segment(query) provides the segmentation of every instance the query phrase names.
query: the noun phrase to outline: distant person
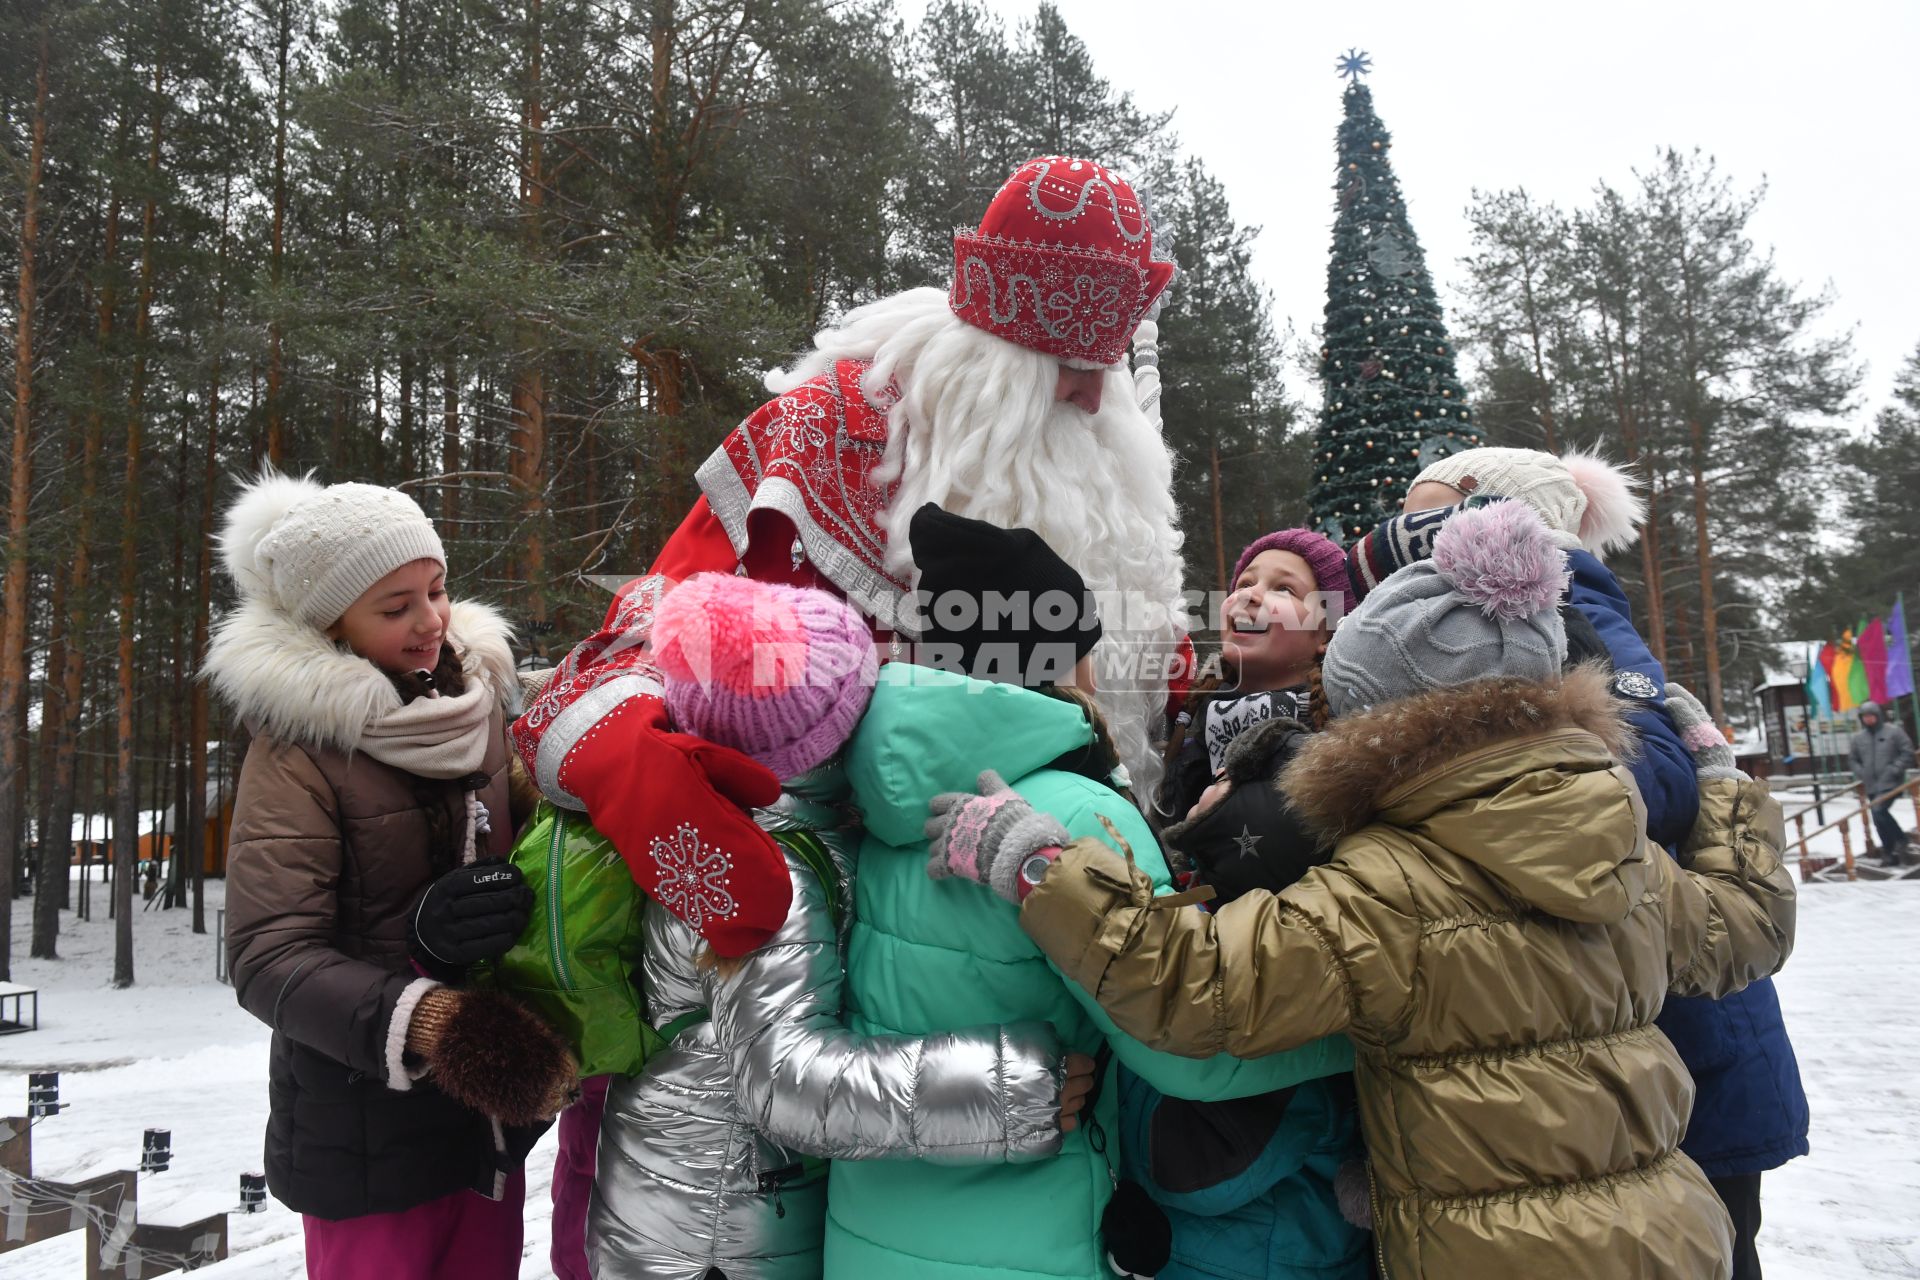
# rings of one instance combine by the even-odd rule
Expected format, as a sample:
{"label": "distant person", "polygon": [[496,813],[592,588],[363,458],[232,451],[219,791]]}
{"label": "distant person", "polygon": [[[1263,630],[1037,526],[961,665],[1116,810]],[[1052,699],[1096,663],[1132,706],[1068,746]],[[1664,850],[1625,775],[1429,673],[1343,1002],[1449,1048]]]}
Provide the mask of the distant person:
{"label": "distant person", "polygon": [[1915,760],[1915,746],[1903,728],[1887,719],[1879,702],[1867,701],[1858,711],[1861,728],[1850,741],[1850,761],[1855,778],[1862,784],[1869,802],[1886,796],[1871,806],[1872,819],[1881,843],[1881,857],[1884,865],[1897,866],[1903,861],[1909,841],[1907,834],[1891,813],[1896,796],[1885,795],[1903,784]]}
{"label": "distant person", "polygon": [[303,1217],[308,1280],[513,1280],[523,1253],[524,1156],[573,1087],[574,1065],[563,1043],[533,1015],[502,995],[460,987],[467,965],[506,953],[526,924],[533,899],[518,870],[498,860],[511,845],[506,718],[518,689],[505,619],[482,604],[448,599],[445,552],[430,520],[404,492],[360,484],[326,486],[268,473],[246,488],[227,514],[220,549],[240,600],[219,626],[206,662],[208,680],[254,735],[240,775],[230,846],[227,953],[238,1003],[272,1027],[265,1168],[272,1195]]}

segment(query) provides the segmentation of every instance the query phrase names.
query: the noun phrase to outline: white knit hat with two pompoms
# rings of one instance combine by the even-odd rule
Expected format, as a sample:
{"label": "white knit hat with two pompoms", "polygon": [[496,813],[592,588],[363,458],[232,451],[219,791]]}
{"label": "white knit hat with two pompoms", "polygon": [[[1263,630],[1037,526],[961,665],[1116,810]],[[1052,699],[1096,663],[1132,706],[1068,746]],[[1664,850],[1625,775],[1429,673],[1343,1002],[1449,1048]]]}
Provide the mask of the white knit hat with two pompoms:
{"label": "white knit hat with two pompoms", "polygon": [[227,512],[219,544],[225,567],[243,597],[260,601],[307,625],[324,629],[339,619],[360,595],[396,569],[423,558],[446,565],[445,549],[430,519],[412,498],[399,490],[358,483],[322,486],[308,477],[285,476],[268,469],[246,486]]}
{"label": "white knit hat with two pompoms", "polygon": [[1562,549],[1584,549],[1598,556],[1633,545],[1647,509],[1636,491],[1639,481],[1629,473],[1595,454],[1574,450],[1559,456],[1536,450],[1483,446],[1450,455],[1423,469],[1409,487],[1430,481],[1445,484],[1469,496],[1499,497],[1522,502],[1539,514]]}

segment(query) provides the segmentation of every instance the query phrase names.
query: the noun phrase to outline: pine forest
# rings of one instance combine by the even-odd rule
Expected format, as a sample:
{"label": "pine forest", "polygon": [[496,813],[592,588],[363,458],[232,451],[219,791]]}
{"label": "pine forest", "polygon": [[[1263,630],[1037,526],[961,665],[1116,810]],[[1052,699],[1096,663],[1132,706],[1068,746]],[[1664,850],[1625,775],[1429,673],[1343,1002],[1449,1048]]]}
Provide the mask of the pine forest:
{"label": "pine forest", "polygon": [[[1861,374],[1847,340],[1818,322],[1834,299],[1785,279],[1748,226],[1765,189],[1698,150],[1645,148],[1636,172],[1598,175],[1589,200],[1565,209],[1529,197],[1523,171],[1493,174],[1465,212],[1422,201],[1388,166],[1396,102],[1390,76],[1327,82],[1328,119],[1346,113],[1309,184],[1325,194],[1327,238],[1285,251],[1328,258],[1328,298],[1287,300],[1288,326],[1251,265],[1262,210],[1237,206],[1164,104],[1107,77],[1057,10],[938,0],[908,15],[883,0],[11,0],[0,12],[0,309],[13,348],[0,680],[0,897],[27,879],[64,886],[72,852],[113,871],[34,898],[31,937],[0,936],[0,979],[13,955],[55,956],[62,909],[116,917],[116,984],[136,981],[130,919],[141,908],[144,836],[179,840],[155,896],[207,928],[202,887],[245,737],[194,677],[228,594],[211,534],[239,479],[263,467],[399,486],[416,496],[445,537],[456,591],[506,605],[531,664],[550,665],[600,620],[612,585],[642,570],[697,494],[693,470],[765,392],[760,379],[848,306],[909,286],[946,283],[954,228],[973,223],[1012,166],[1034,154],[1096,155],[1140,185],[1180,274],[1159,317],[1166,431],[1175,453],[1189,587],[1218,588],[1241,545],[1284,523],[1354,531],[1396,506],[1422,458],[1472,443],[1601,450],[1641,475],[1652,512],[1640,545],[1613,562],[1656,654],[1724,720],[1740,721],[1773,636],[1819,634],[1920,579],[1920,350],[1886,406],[1856,403]],[[1428,260],[1416,226],[1466,216],[1475,248],[1463,263]]]}

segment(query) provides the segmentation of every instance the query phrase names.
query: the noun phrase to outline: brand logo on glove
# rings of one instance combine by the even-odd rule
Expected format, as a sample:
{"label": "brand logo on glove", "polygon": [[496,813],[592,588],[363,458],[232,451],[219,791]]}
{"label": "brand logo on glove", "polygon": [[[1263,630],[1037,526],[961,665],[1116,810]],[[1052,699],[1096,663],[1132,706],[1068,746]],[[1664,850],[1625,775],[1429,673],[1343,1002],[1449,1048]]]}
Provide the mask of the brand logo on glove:
{"label": "brand logo on glove", "polygon": [[473,877],[472,884],[479,885],[497,883],[513,880],[513,873],[509,870],[504,869],[486,872]]}

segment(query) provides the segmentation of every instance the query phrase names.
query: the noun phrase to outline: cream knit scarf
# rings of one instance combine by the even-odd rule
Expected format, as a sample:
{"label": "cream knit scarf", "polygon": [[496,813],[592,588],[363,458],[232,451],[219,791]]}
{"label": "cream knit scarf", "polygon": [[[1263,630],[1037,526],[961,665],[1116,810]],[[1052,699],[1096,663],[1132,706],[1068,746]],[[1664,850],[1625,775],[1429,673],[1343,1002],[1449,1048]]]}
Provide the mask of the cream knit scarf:
{"label": "cream knit scarf", "polygon": [[[499,697],[485,679],[473,679],[464,694],[450,698],[435,691],[382,714],[367,725],[358,746],[375,760],[420,777],[441,780],[466,778],[479,772],[488,748],[491,716]],[[462,866],[477,857],[479,838],[490,834],[489,817],[476,789],[464,792],[465,826],[460,854]]]}
{"label": "cream knit scarf", "polygon": [[451,698],[436,691],[380,714],[364,728],[359,747],[374,759],[421,777],[444,780],[466,777],[479,769],[488,747],[488,727],[497,696],[485,680],[473,680],[464,694]]}

